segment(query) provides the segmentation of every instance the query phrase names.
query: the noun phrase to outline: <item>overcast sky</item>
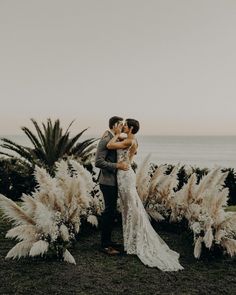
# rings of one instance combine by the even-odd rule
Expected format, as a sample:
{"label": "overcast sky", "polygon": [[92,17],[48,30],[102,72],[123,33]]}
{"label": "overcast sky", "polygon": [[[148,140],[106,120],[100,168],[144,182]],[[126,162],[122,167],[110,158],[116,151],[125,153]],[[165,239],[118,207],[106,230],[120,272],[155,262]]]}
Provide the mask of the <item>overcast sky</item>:
{"label": "overcast sky", "polygon": [[0,134],[21,134],[20,126],[32,126],[30,122],[31,117],[41,121],[47,118],[60,118],[65,127],[72,119],[77,119],[71,131],[77,132],[86,127],[90,127],[88,134],[100,134],[106,128],[109,117],[116,115],[137,118],[141,124],[140,134],[181,135],[236,135],[236,0],[230,0],[83,0],[0,0]]}

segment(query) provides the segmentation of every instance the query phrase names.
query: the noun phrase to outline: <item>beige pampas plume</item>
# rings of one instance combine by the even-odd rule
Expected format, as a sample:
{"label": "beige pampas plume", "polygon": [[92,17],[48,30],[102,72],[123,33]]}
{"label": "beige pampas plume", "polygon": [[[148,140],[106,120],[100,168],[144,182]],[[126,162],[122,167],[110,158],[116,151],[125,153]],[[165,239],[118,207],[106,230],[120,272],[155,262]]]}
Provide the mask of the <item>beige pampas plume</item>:
{"label": "beige pampas plume", "polygon": [[35,218],[34,218],[37,225],[37,228],[41,231],[46,235],[50,234],[53,239],[56,239],[57,235],[58,227],[57,227],[54,215],[54,212],[48,208],[48,207],[43,204],[38,202],[37,205],[37,207],[35,211]]}
{"label": "beige pampas plume", "polygon": [[61,236],[64,241],[69,241],[70,239],[69,231],[67,227],[63,224],[60,226],[60,230],[59,228]]}
{"label": "beige pampas plume", "polygon": [[219,175],[217,180],[215,182],[215,186],[219,189],[220,189],[224,186],[225,182],[226,179],[229,173],[229,171],[223,172],[219,171]]}
{"label": "beige pampas plume", "polygon": [[213,241],[214,237],[212,232],[212,228],[210,228],[212,227],[208,228],[203,238],[203,240],[207,248],[211,248]]}
{"label": "beige pampas plume", "polygon": [[15,238],[19,240],[23,240],[28,241],[26,240],[31,240],[35,239],[35,238],[37,234],[36,228],[34,225],[28,224],[30,225],[20,225],[13,228],[8,231],[6,235],[7,238]]}
{"label": "beige pampas plume", "polygon": [[[228,172],[222,172],[220,167],[216,167],[210,171],[203,177],[197,185],[197,177],[196,173],[192,173],[187,182],[179,191],[175,192],[178,184],[178,165],[174,167],[169,175],[165,174],[167,166],[157,168],[150,179],[147,176],[148,181],[144,182],[146,184],[144,190],[146,210],[149,215],[156,220],[160,221],[169,216],[169,222],[175,222],[180,221],[184,218],[188,221],[188,225],[193,232],[195,244],[194,251],[194,257],[199,258],[201,254],[202,244],[203,242],[209,250],[215,243],[220,245],[225,248],[230,255],[236,255],[235,247],[236,243],[236,213],[228,212],[224,210],[227,205],[229,191],[224,185]],[[145,179],[145,175],[142,171],[143,175],[138,179]],[[146,175],[149,176],[149,171],[145,171]],[[148,194],[145,196],[146,190],[148,187]],[[199,237],[200,233],[204,235]]]}
{"label": "beige pampas plume", "polygon": [[216,231],[215,236],[215,240],[217,244],[220,244],[222,239],[226,234],[227,232],[224,230],[220,229]]}
{"label": "beige pampas plume", "polygon": [[203,238],[200,236],[196,239],[195,243],[194,252],[194,257],[196,258],[200,258],[202,247]]}
{"label": "beige pampas plume", "polygon": [[236,253],[236,240],[234,239],[226,238],[222,240],[221,245],[225,248],[227,252],[231,257],[235,255]]}
{"label": "beige pampas plume", "polygon": [[86,188],[88,192],[91,192],[93,190],[94,184],[93,179],[92,181],[92,176],[88,170],[84,168],[81,164],[74,160],[69,160],[69,163],[72,167],[76,173],[78,175],[83,178],[83,179],[86,184]]}
{"label": "beige pampas plume", "polygon": [[177,192],[175,196],[175,199],[176,197],[178,202],[178,198],[183,201],[179,202],[180,203],[188,203],[186,204],[192,203],[195,199],[195,188],[197,180],[197,177],[195,173],[193,173],[188,180],[186,184],[184,184],[180,191]]}
{"label": "beige pampas plume", "polygon": [[158,221],[162,221],[166,219],[160,214],[160,213],[155,210],[147,209],[147,213],[155,220]]}
{"label": "beige pampas plume", "polygon": [[64,254],[63,255],[64,261],[68,262],[69,263],[77,265],[76,264],[75,259],[74,258],[68,250],[65,250]]}
{"label": "beige pampas plume", "polygon": [[65,249],[71,245],[71,241],[75,239],[75,234],[79,233],[82,218],[83,218],[97,227],[97,217],[93,214],[101,211],[99,199],[96,194],[91,195],[91,191],[95,186],[92,182],[92,177],[83,166],[74,162],[72,169],[70,163],[62,160],[57,166],[55,177],[51,177],[43,168],[36,167],[35,172],[35,177],[38,183],[37,187],[31,196],[24,194],[22,196],[22,207],[18,206],[12,201],[2,195],[0,197],[0,206],[6,216],[15,223],[16,226],[7,232],[6,237],[21,240],[18,244],[9,251],[6,258],[19,258],[23,256],[34,256],[46,254],[49,249],[55,249],[56,253],[60,253],[60,249],[64,248],[65,251],[63,256],[65,261],[75,264],[74,257]]}
{"label": "beige pampas plume", "polygon": [[29,253],[29,256],[37,256],[42,255],[48,251],[49,243],[43,240],[38,240],[40,241],[35,242],[32,246]]}
{"label": "beige pampas plume", "polygon": [[30,224],[34,225],[35,223],[33,219],[29,216],[17,205],[11,200],[2,195],[0,195],[0,207],[1,207],[3,211],[5,216],[15,224],[18,225],[26,224]]}
{"label": "beige pampas plume", "polygon": [[97,217],[93,215],[89,215],[87,219],[88,222],[93,225],[97,227],[98,226],[98,222]]}
{"label": "beige pampas plume", "polygon": [[169,185],[169,190],[172,191],[177,188],[177,187],[179,183],[178,178],[179,166],[181,165],[177,164],[172,170],[170,174],[168,176],[169,182],[168,187]]}
{"label": "beige pampas plume", "polygon": [[148,197],[151,198],[152,198],[152,197],[155,193],[156,187],[159,181],[160,177],[162,177],[166,171],[167,167],[166,165],[162,165],[158,167],[155,171],[151,178],[149,188]]}
{"label": "beige pampas plume", "polygon": [[150,177],[148,174],[149,168],[149,162],[151,155],[152,154],[148,154],[144,159],[139,168],[136,175],[136,181],[137,191],[139,196],[143,203],[145,203],[148,196],[149,185]]}
{"label": "beige pampas plume", "polygon": [[15,259],[16,258],[25,257],[29,255],[29,252],[34,242],[32,241],[21,241],[12,248],[7,254],[6,259],[10,259],[11,258]]}
{"label": "beige pampas plume", "polygon": [[196,192],[196,197],[199,198],[204,191],[204,190],[208,189],[208,190],[214,186],[217,180],[215,179],[217,178],[219,173],[221,173],[220,170],[222,168],[218,167],[213,169],[210,172],[201,179],[197,187]]}
{"label": "beige pampas plume", "polygon": [[58,162],[55,164],[56,168],[56,175],[58,179],[60,179],[64,180],[68,178],[69,176],[70,178],[70,172],[68,166],[68,162],[64,160],[60,160],[62,161]]}
{"label": "beige pampas plume", "polygon": [[56,182],[54,178],[52,178],[46,170],[46,169],[36,166],[35,168],[34,175],[37,182],[38,186],[40,189],[40,190],[45,192],[46,193],[50,191],[56,187]]}
{"label": "beige pampas plume", "polygon": [[36,206],[36,200],[31,196],[29,196],[25,194],[23,194],[21,198],[22,202],[22,206],[21,207],[26,213],[27,214],[32,218],[33,218],[37,204]]}

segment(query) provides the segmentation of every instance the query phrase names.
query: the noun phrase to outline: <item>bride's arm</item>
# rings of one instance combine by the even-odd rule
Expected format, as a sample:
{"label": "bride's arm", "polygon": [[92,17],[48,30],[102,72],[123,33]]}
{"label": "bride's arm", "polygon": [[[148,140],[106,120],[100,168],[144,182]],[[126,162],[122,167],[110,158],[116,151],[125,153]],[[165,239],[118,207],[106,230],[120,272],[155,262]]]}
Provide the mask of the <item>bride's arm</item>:
{"label": "bride's arm", "polygon": [[109,149],[124,149],[130,146],[132,143],[129,139],[125,139],[122,141],[121,142],[117,141],[119,137],[119,134],[117,134],[108,142],[107,147]]}

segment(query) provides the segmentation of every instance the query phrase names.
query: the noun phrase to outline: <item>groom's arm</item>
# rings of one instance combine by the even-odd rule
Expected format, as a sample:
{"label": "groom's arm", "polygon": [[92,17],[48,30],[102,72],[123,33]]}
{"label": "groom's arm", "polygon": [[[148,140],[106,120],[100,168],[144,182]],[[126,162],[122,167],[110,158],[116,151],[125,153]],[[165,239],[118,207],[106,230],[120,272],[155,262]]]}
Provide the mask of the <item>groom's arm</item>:
{"label": "groom's arm", "polygon": [[107,153],[108,153],[107,144],[110,140],[110,137],[108,136],[104,136],[100,141],[98,145],[95,160],[95,166],[101,169],[106,169],[112,171],[110,172],[115,172],[117,169],[117,163],[113,163],[106,161]]}

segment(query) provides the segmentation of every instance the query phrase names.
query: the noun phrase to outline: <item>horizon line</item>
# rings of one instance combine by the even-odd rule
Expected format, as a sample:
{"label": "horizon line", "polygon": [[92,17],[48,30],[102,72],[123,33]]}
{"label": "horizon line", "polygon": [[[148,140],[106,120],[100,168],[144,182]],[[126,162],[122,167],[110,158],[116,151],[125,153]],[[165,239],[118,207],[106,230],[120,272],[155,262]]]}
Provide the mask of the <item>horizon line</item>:
{"label": "horizon line", "polygon": [[[187,136],[185,137],[192,136],[206,136],[204,137],[211,136],[222,136],[220,137],[228,136],[236,136],[236,134],[140,134],[142,133],[136,135],[141,136],[173,136],[171,137],[178,136]],[[14,133],[10,133],[8,134],[0,134],[0,137],[9,136],[26,136],[27,138],[27,135],[23,133],[18,133],[12,134]],[[81,136],[99,136],[99,134],[87,134],[85,133]],[[72,132],[74,133],[71,133],[72,136],[76,135],[76,133]]]}

